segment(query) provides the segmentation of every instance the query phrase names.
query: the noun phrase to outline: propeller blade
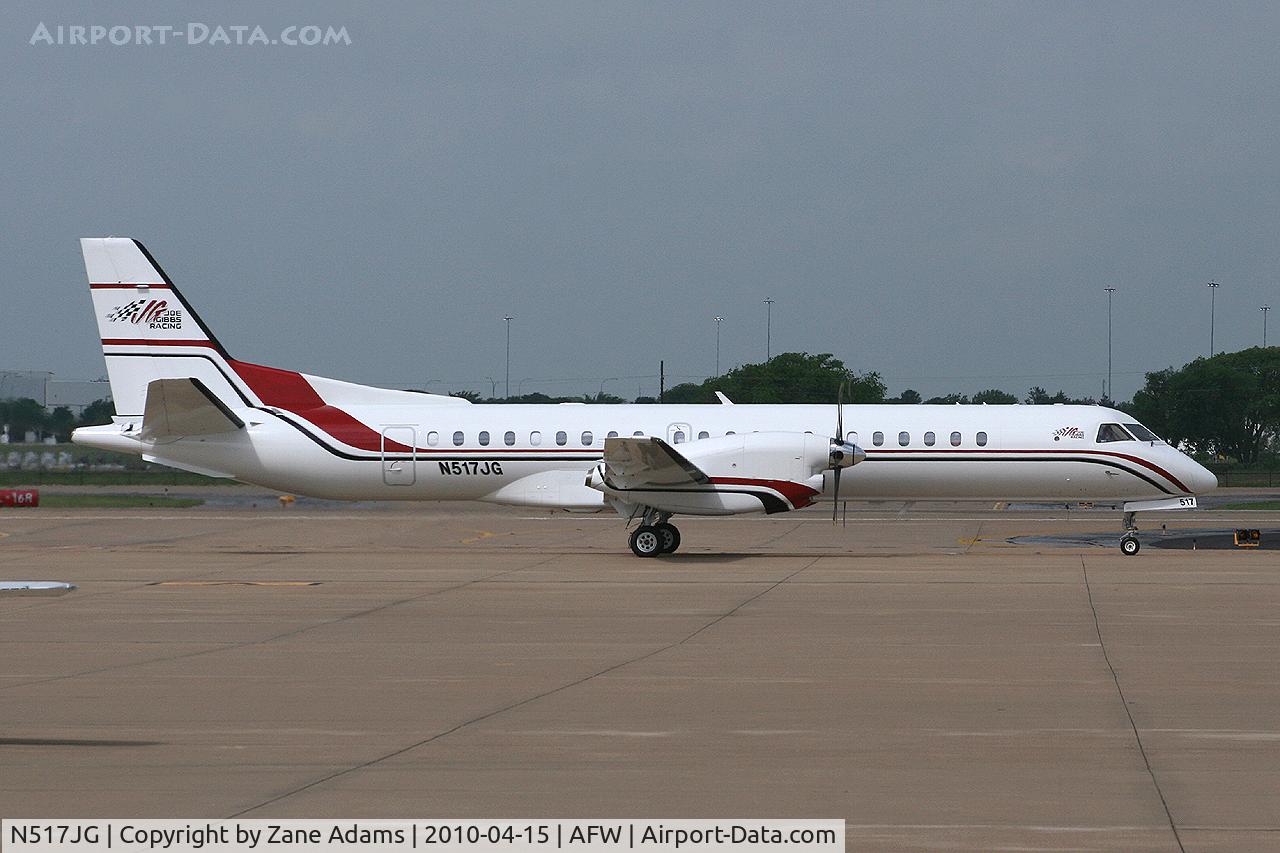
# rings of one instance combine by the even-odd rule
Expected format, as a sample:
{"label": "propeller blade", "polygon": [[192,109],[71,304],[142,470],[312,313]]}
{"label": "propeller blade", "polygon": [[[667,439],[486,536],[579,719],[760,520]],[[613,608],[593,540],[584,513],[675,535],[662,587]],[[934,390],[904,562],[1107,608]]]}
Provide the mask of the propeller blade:
{"label": "propeller blade", "polygon": [[841,382],[838,390],[837,409],[837,422],[836,439],[841,442],[845,441],[843,426],[843,401],[847,380]]}
{"label": "propeller blade", "polygon": [[833,485],[833,516],[832,521],[834,526],[837,520],[837,512],[839,505],[839,493],[842,468],[836,467],[833,471],[834,482]]}

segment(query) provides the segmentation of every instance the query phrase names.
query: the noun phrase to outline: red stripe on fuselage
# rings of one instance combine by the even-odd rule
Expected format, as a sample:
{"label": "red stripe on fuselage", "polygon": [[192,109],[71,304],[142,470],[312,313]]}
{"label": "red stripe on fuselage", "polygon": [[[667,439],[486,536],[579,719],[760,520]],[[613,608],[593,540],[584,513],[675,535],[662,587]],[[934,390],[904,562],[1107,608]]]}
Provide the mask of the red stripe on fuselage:
{"label": "red stripe on fuselage", "polygon": [[797,509],[810,505],[812,501],[820,492],[808,486],[790,481],[743,478],[729,477],[711,477],[710,483],[716,485],[744,485],[765,487],[774,490],[781,494]]}
{"label": "red stripe on fuselage", "polygon": [[1143,458],[1118,452],[1083,449],[1074,450],[1066,448],[1049,448],[1040,450],[1018,449],[914,449],[908,448],[894,449],[871,449],[866,451],[869,458],[873,458],[878,455],[897,454],[937,454],[944,455],[979,454],[1073,455],[1091,455],[1118,458],[1136,463],[1164,477],[1185,493],[1192,493],[1180,480],[1161,467]]}
{"label": "red stripe on fuselage", "polygon": [[265,405],[284,409],[305,419],[334,438],[352,447],[373,452],[387,451],[400,453],[413,452],[414,448],[384,437],[343,410],[327,404],[301,374],[294,372],[232,360],[228,360],[232,369],[253,391]]}

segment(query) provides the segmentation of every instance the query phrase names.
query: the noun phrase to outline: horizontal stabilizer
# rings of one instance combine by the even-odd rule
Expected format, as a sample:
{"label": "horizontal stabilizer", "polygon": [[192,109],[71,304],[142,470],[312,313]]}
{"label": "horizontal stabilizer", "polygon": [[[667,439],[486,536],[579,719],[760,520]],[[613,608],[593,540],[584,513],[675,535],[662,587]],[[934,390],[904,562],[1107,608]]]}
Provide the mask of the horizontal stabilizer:
{"label": "horizontal stabilizer", "polygon": [[243,428],[245,423],[208,389],[199,379],[193,378],[153,379],[147,386],[141,438],[148,441],[233,432]]}
{"label": "horizontal stabilizer", "polygon": [[603,465],[606,482],[613,487],[627,489],[646,487],[683,486],[709,483],[707,475],[686,459],[669,444],[657,437],[644,437],[626,438],[606,438],[603,457]]}

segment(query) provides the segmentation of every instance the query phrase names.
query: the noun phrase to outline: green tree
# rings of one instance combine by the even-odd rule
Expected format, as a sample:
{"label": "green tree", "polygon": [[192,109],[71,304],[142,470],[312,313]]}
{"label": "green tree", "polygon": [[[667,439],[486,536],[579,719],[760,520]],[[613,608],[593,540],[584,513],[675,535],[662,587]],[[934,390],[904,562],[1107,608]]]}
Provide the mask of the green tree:
{"label": "green tree", "polygon": [[970,398],[966,395],[955,393],[947,395],[929,398],[925,403],[931,405],[947,405],[966,404],[970,403]]}
{"label": "green tree", "polygon": [[985,403],[994,405],[999,404],[1017,404],[1019,401],[1016,395],[1008,393],[994,388],[981,391],[973,395],[971,399],[973,403],[978,404]]}
{"label": "green tree", "polygon": [[110,424],[115,411],[113,403],[105,398],[95,401],[84,407],[76,424],[78,426],[90,426]]}
{"label": "green tree", "polygon": [[39,436],[47,430],[48,414],[39,402],[30,398],[16,398],[0,401],[0,425],[8,424],[11,441],[24,441],[26,432],[33,431]]}
{"label": "green tree", "polygon": [[890,404],[919,404],[923,401],[920,393],[913,389],[904,389],[898,397],[885,399],[884,402]]}
{"label": "green tree", "polygon": [[664,393],[664,402],[698,403],[716,403],[715,391],[721,391],[735,403],[833,403],[841,383],[848,380],[849,385],[844,399],[846,403],[878,403],[884,400],[886,386],[877,373],[856,374],[850,371],[843,362],[830,354],[783,353],[763,363],[740,365],[722,376],[710,379],[699,384],[687,383],[675,386]]}
{"label": "green tree", "polygon": [[1235,458],[1245,464],[1254,464],[1264,450],[1275,442],[1280,431],[1280,348],[1254,348],[1197,359],[1179,369],[1169,369],[1148,374],[1146,384],[1135,396],[1131,407],[1133,414],[1155,431],[1175,443],[1184,443],[1196,450]]}
{"label": "green tree", "polygon": [[1097,401],[1092,397],[1076,398],[1069,397],[1062,389],[1051,396],[1043,387],[1035,386],[1029,390],[1024,402],[1028,404],[1038,405],[1063,404],[1086,405],[1096,405]]}
{"label": "green tree", "polygon": [[76,421],[75,416],[68,407],[61,406],[54,409],[48,416],[46,420],[46,430],[55,436],[59,442],[69,442],[72,429],[75,427]]}

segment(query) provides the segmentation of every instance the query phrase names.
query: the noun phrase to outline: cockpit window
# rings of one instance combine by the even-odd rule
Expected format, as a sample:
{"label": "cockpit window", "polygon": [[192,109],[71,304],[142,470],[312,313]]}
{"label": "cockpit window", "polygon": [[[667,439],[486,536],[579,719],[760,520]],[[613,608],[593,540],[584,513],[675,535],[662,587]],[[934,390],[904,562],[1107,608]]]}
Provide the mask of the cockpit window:
{"label": "cockpit window", "polygon": [[1132,441],[1134,439],[1121,425],[1113,423],[1108,423],[1100,426],[1097,436],[1097,443],[1102,443],[1128,441]]}
{"label": "cockpit window", "polygon": [[1142,425],[1137,423],[1127,423],[1123,425],[1132,435],[1140,441],[1155,442],[1160,441],[1159,437]]}

